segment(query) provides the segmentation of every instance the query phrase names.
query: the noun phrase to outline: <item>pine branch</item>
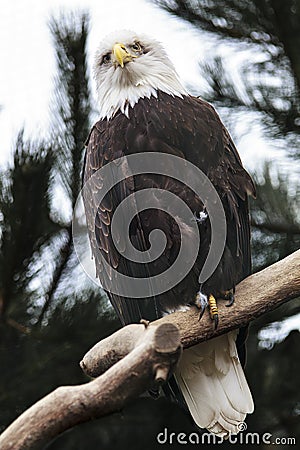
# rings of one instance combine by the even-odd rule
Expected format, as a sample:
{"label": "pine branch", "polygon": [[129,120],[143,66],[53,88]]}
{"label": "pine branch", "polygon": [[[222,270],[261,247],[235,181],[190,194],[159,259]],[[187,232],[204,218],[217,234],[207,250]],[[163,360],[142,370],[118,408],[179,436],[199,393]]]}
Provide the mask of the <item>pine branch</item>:
{"label": "pine branch", "polygon": [[247,278],[238,285],[236,291],[236,301],[229,310],[223,303],[219,304],[220,325],[215,331],[207,314],[199,321],[199,311],[193,308],[186,312],[178,312],[153,322],[149,326],[134,324],[125,327],[95,345],[84,357],[80,365],[87,374],[98,377],[89,383],[77,386],[60,387],[39,401],[26,411],[4,431],[0,438],[0,450],[32,450],[40,448],[59,434],[77,424],[118,411],[127,403],[157,383],[165,381],[175,367],[180,354],[180,335],[182,346],[188,347],[238,328],[265,313],[274,309],[285,302],[300,295],[300,250],[286,258]]}
{"label": "pine branch", "polygon": [[[86,46],[89,23],[88,15],[84,13],[74,15],[61,16],[58,20],[53,18],[50,23],[50,29],[53,37],[56,53],[58,72],[56,83],[57,96],[56,101],[56,111],[53,111],[53,115],[58,122],[54,124],[56,130],[54,134],[56,143],[56,162],[59,173],[67,190],[67,194],[73,210],[81,187],[81,175],[84,143],[89,130],[90,101],[87,75]],[[70,224],[66,229],[67,238],[60,250],[60,259],[56,265],[49,290],[46,295],[46,299],[36,325],[40,325],[52,302],[55,293],[72,254],[72,228]]]}
{"label": "pine branch", "polygon": [[271,233],[281,234],[296,235],[300,235],[300,227],[296,225],[291,224],[277,223],[267,223],[265,222],[261,223],[257,222],[253,219],[251,219],[251,226],[258,229],[263,231],[267,231]]}
{"label": "pine branch", "polygon": [[72,244],[72,229],[70,225],[67,229],[67,235],[68,233],[67,239],[60,250],[60,259],[55,268],[52,281],[49,289],[45,297],[46,299],[39,317],[37,321],[35,326],[39,326],[42,322],[42,321],[52,302],[53,297],[60,282],[64,271],[66,267],[72,252],[73,247]]}

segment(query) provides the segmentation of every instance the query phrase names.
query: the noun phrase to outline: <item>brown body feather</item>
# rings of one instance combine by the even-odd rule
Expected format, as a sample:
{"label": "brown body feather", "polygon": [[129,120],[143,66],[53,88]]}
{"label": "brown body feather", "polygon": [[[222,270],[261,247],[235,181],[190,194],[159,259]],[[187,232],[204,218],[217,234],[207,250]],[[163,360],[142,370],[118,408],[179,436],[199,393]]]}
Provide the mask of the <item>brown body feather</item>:
{"label": "brown body feather", "polygon": [[[109,120],[101,120],[94,125],[88,138],[83,179],[84,183],[99,169],[109,162],[126,155],[143,152],[160,152],[172,154],[186,159],[198,167],[209,177],[220,197],[224,207],[227,223],[227,239],[223,256],[213,275],[202,286],[202,293],[218,295],[219,292],[233,288],[238,282],[250,273],[250,239],[247,194],[255,195],[253,183],[250,177],[243,167],[236,149],[227,131],[212,106],[200,99],[191,96],[175,97],[159,92],[158,98],[142,99],[129,111],[129,118],[120,112]],[[166,249],[159,259],[149,264],[140,264],[129,261],[116,250],[110,234],[111,219],[116,208],[128,195],[141,189],[156,187],[173,192],[185,201],[197,216],[204,209],[200,199],[188,188],[173,178],[145,173],[147,174],[126,178],[108,193],[99,207],[95,224],[89,224],[90,237],[98,275],[101,281],[102,268],[96,250],[100,250],[110,265],[128,276],[143,277],[151,276],[164,271],[174,262],[180,248],[180,232],[175,220],[163,211],[150,209],[138,214],[130,226],[130,239],[136,248],[143,251],[149,248],[148,236],[151,230],[158,228],[164,232],[167,239]],[[193,302],[199,289],[198,277],[207,255],[210,243],[210,224],[208,219],[199,224],[201,244],[196,263],[185,279],[172,289],[156,297],[140,300],[125,298],[108,293],[112,302],[123,324],[139,321],[142,317],[151,320],[159,316],[165,309],[173,309]],[[89,199],[85,197],[85,209],[89,212]],[[193,246],[193,234],[189,240]]]}

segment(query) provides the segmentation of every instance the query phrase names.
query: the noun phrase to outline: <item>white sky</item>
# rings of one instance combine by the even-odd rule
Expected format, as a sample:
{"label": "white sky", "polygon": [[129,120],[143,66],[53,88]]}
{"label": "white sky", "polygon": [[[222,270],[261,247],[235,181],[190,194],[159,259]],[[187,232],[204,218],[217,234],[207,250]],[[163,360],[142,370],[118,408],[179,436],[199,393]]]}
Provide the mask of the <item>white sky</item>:
{"label": "white sky", "polygon": [[[112,0],[106,1],[96,0],[48,0],[44,1],[26,0],[16,0],[12,2],[0,0],[1,9],[0,22],[0,56],[1,60],[0,81],[0,131],[1,139],[0,164],[7,160],[8,151],[11,147],[11,139],[24,123],[28,132],[37,134],[44,128],[47,123],[53,76],[55,68],[54,55],[50,34],[47,24],[52,13],[59,13],[62,9],[71,10],[78,8],[83,8],[90,11],[91,21],[91,32],[89,37],[90,61],[93,53],[103,36],[115,30],[127,28],[147,33],[162,41],[167,49],[181,76],[188,82],[194,81],[199,51],[199,42],[196,38],[197,33],[187,29],[177,21],[172,19],[160,10],[144,0]],[[185,60],[182,61],[183,48],[185,52]]]}
{"label": "white sky", "polygon": [[[94,52],[103,36],[115,30],[127,28],[148,33],[163,43],[185,84],[196,86],[201,84],[198,67],[198,60],[212,54],[216,47],[215,40],[200,32],[183,22],[172,17],[146,0],[16,0],[12,1],[0,0],[1,11],[0,20],[0,58],[1,63],[0,78],[0,132],[1,139],[0,156],[0,165],[9,162],[14,137],[23,124],[27,135],[43,136],[46,134],[55,66],[54,55],[48,24],[51,14],[81,8],[90,12],[91,22],[91,30],[89,38],[89,64],[91,64]],[[245,166],[251,169],[261,166],[264,159],[276,159],[279,163],[284,160],[288,165],[283,151],[275,150],[262,137],[260,126],[251,124],[252,118],[246,118],[235,125],[236,129],[231,131],[238,136],[237,144]],[[233,72],[241,61],[234,56],[235,50],[230,46],[222,45],[221,49],[222,55],[227,57]]]}

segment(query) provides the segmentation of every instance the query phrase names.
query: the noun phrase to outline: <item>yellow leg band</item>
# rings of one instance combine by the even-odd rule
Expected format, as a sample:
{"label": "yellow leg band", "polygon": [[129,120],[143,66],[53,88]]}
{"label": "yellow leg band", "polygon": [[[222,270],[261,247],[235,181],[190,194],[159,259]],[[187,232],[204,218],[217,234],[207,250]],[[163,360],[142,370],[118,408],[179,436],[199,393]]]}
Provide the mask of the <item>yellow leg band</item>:
{"label": "yellow leg band", "polygon": [[218,315],[218,310],[217,303],[215,297],[211,294],[210,293],[208,302],[209,304],[209,308],[211,319],[214,319],[216,315],[217,317]]}

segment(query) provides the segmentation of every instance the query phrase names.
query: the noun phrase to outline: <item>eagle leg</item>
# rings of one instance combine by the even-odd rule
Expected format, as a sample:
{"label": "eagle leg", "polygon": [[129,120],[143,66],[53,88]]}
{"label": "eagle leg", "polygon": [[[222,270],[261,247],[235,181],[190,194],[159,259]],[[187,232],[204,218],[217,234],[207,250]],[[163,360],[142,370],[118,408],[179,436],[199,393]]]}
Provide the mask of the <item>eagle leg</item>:
{"label": "eagle leg", "polygon": [[215,298],[211,293],[209,296],[208,304],[209,304],[210,317],[214,322],[215,329],[217,329],[218,325],[218,320],[219,322],[218,315],[218,311],[217,302]]}
{"label": "eagle leg", "polygon": [[217,328],[218,324],[218,310],[217,303],[215,298],[211,293],[208,297],[200,291],[199,291],[197,295],[195,300],[195,304],[200,310],[199,320],[201,319],[204,313],[206,308],[208,307],[210,314],[211,319],[214,321],[215,330]]}
{"label": "eagle leg", "polygon": [[220,298],[225,299],[223,300],[228,300],[228,303],[224,306],[228,307],[232,306],[235,300],[234,293],[235,295],[235,288],[229,290],[221,292],[220,294]]}
{"label": "eagle leg", "polygon": [[201,320],[206,308],[208,305],[208,301],[207,296],[199,291],[197,294],[195,301],[195,304],[196,306],[200,311],[199,319],[197,320]]}
{"label": "eagle leg", "polygon": [[[197,295],[195,300],[195,304],[200,310],[199,320],[201,319],[205,311],[206,307],[208,307],[211,319],[214,321],[214,326],[216,330],[219,322],[219,317],[218,310],[217,301],[213,293],[208,296],[199,291]],[[221,292],[218,298],[228,300],[227,307],[233,306],[234,300],[235,288],[229,290]]]}

